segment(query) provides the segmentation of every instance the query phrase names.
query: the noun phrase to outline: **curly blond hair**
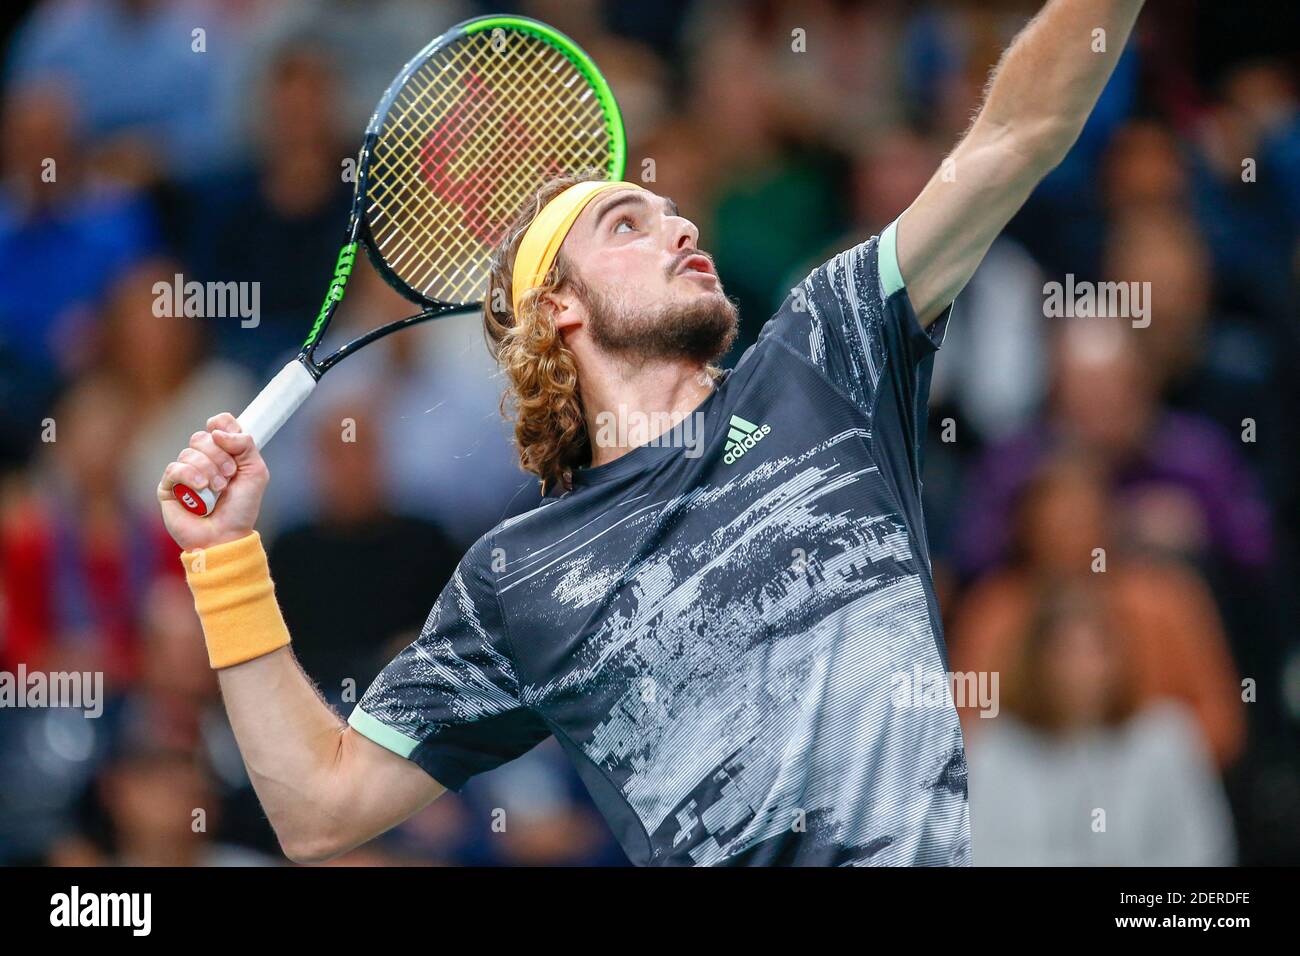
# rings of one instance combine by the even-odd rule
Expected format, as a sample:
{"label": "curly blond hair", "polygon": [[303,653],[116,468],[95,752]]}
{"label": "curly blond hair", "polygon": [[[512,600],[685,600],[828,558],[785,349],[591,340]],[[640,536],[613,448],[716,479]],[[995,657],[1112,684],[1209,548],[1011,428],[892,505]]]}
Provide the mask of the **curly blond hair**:
{"label": "curly blond hair", "polygon": [[581,400],[576,361],[552,321],[539,306],[542,297],[577,279],[561,251],[543,283],[525,294],[515,315],[511,294],[514,260],[527,228],[545,205],[566,189],[579,182],[605,178],[600,171],[590,170],[551,179],[515,216],[493,254],[483,309],[484,327],[489,349],[507,375],[508,385],[501,402],[501,414],[509,416],[508,406],[512,406],[515,436],[521,467],[541,479],[543,495],[553,483],[569,486],[573,469],[589,462],[591,447]]}

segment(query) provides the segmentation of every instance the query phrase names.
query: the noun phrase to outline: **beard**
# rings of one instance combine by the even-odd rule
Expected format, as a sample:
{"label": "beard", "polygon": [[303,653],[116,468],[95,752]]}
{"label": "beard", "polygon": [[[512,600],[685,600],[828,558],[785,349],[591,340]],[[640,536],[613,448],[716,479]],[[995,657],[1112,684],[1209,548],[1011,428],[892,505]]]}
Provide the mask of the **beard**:
{"label": "beard", "polygon": [[635,364],[666,360],[684,360],[702,365],[715,361],[729,350],[738,332],[738,308],[719,288],[715,293],[695,296],[687,303],[668,303],[649,311],[629,308],[626,303],[592,289],[579,282],[575,284],[575,291],[586,307],[589,315],[588,330],[594,343],[605,352]]}

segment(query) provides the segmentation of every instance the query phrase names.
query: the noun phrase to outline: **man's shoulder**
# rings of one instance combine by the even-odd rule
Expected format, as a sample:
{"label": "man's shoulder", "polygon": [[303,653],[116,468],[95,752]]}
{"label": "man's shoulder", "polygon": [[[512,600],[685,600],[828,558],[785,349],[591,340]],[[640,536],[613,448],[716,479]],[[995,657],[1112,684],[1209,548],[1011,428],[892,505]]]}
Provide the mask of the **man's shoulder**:
{"label": "man's shoulder", "polygon": [[889,297],[903,288],[892,246],[893,225],[864,241],[838,246],[839,250],[806,271],[800,269],[790,275],[803,276],[793,283],[760,335],[759,342],[774,337],[795,347],[797,352],[816,355],[826,344],[827,335],[836,335],[849,324],[859,336],[883,315]]}
{"label": "man's shoulder", "polygon": [[477,566],[490,566],[495,557],[499,560],[500,552],[541,533],[543,528],[552,527],[555,520],[561,518],[567,507],[562,507],[570,496],[560,491],[541,498],[534,507],[506,517],[481,535],[467,550],[462,562]]}
{"label": "man's shoulder", "polygon": [[[887,360],[886,324],[892,282],[881,271],[881,247],[885,242],[884,233],[842,248],[810,270],[793,285],[752,346],[737,365],[738,374],[761,363],[757,360],[768,355],[767,361],[797,361],[812,367],[861,407],[870,407],[870,399]],[[893,292],[901,289],[901,278]]]}

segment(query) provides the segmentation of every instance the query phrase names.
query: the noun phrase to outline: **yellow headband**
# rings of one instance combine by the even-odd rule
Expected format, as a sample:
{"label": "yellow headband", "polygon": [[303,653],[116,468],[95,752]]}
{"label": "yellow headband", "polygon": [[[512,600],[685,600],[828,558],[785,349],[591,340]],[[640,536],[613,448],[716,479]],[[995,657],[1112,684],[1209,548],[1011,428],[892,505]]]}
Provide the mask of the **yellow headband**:
{"label": "yellow headband", "polygon": [[543,283],[553,264],[563,242],[578,216],[597,195],[608,190],[624,188],[643,189],[638,184],[625,182],[592,180],[578,183],[569,187],[552,199],[534,219],[525,232],[515,259],[512,283],[512,303],[516,316],[524,294]]}

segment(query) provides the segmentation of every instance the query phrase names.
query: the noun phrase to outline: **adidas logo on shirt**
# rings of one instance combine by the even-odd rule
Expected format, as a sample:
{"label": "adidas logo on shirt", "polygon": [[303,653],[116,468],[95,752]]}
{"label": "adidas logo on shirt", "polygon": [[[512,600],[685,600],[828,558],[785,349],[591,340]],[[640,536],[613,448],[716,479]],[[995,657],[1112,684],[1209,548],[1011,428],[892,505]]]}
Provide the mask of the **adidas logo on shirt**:
{"label": "adidas logo on shirt", "polygon": [[756,425],[738,416],[732,415],[730,423],[724,458],[724,463],[731,464],[738,460],[742,457],[760,441],[771,432],[770,424]]}

